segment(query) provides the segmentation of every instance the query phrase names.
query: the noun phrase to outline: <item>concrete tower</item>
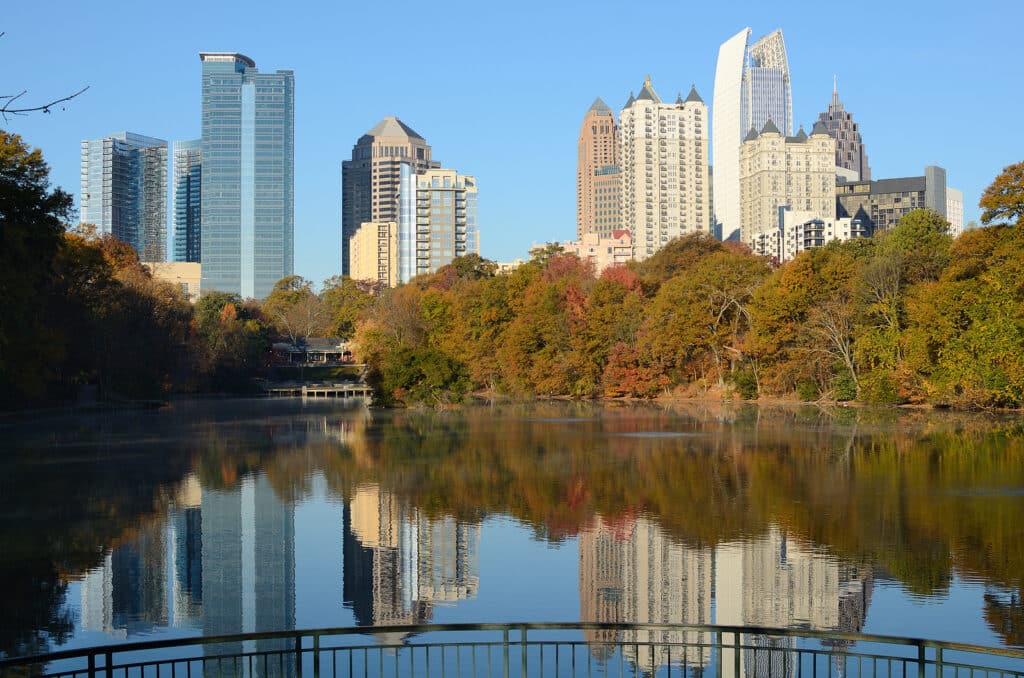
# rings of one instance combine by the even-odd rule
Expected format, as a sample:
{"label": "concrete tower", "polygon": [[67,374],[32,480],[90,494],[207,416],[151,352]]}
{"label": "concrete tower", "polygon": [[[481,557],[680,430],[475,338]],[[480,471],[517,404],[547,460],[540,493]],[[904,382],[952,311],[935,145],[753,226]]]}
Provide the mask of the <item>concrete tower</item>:
{"label": "concrete tower", "polygon": [[584,116],[578,139],[577,188],[577,240],[581,239],[585,234],[595,232],[608,235],[619,227],[618,164],[619,160],[616,122],[613,111],[598,97]]}

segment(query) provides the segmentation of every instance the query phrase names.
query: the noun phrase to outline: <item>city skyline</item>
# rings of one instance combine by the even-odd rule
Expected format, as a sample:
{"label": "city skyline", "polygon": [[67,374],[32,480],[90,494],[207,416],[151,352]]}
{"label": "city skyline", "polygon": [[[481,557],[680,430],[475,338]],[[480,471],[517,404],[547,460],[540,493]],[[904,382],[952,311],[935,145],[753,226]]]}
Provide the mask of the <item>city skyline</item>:
{"label": "city skyline", "polygon": [[[874,177],[913,176],[932,163],[948,168],[950,183],[964,190],[965,221],[978,220],[977,197],[1000,170],[1017,159],[1013,144],[978,144],[977,139],[934,143],[952,123],[987,128],[994,137],[1014,138],[1012,124],[998,115],[987,121],[983,103],[1010,72],[1009,23],[995,8],[975,8],[969,17],[922,15],[918,6],[887,8],[886,26],[871,20],[870,6],[859,16],[845,16],[843,24],[851,33],[872,35],[872,42],[845,60],[818,59],[825,36],[821,31],[827,16],[803,17],[796,11],[765,8],[686,10],[688,21],[700,22],[703,28],[681,48],[668,48],[671,19],[685,10],[663,8],[667,21],[651,24],[637,15],[605,24],[594,17],[577,26],[570,8],[552,8],[536,54],[525,56],[510,48],[513,35],[527,31],[529,17],[540,5],[512,13],[497,8],[485,17],[499,20],[511,29],[494,36],[485,18],[463,19],[446,28],[434,17],[424,17],[426,29],[439,31],[441,57],[469,51],[468,78],[441,96],[390,57],[372,68],[338,62],[327,38],[327,26],[358,24],[369,9],[313,9],[320,22],[302,41],[271,39],[307,18],[286,16],[274,26],[255,18],[238,19],[217,8],[187,36],[170,31],[146,34],[147,60],[122,58],[144,38],[132,35],[125,44],[86,48],[74,63],[47,53],[27,64],[10,80],[12,87],[28,87],[31,97],[60,96],[90,84],[90,91],[51,114],[12,119],[4,125],[41,149],[54,170],[54,182],[74,194],[77,181],[77,142],[112,129],[132,129],[164,139],[187,139],[199,136],[196,51],[211,48],[235,49],[258,57],[258,62],[295,70],[300,79],[296,129],[296,272],[317,282],[340,271],[340,208],[336,171],[352,139],[384,115],[398,115],[429,137],[452,167],[465,168],[491,189],[479,218],[485,231],[481,255],[498,261],[521,257],[533,242],[572,239],[575,228],[574,145],[581,116],[596,96],[617,105],[636,84],[636,73],[647,73],[673,96],[693,83],[710,100],[717,46],[744,25],[784,30],[794,90],[793,119],[808,124],[827,105],[836,73],[844,103],[855,112],[869,146]],[[16,7],[0,48],[9,55],[27,53],[29,44],[53,37],[75,49],[104,14],[102,6],[67,7],[67,23],[78,27],[74,32],[47,26],[38,7]],[[552,68],[581,45],[642,26],[647,48],[595,64]],[[528,204],[492,187],[514,185],[513,177],[528,167],[539,168],[539,196]],[[958,96],[945,99],[939,115],[917,116],[914,106],[956,86]],[[967,45],[984,40],[992,49],[981,55],[972,50],[951,50],[933,39],[939,33]],[[545,122],[527,120],[513,100],[545,105]],[[376,28],[364,36],[351,34],[351,46],[358,49],[380,31]],[[492,139],[476,134],[478,126],[503,130]],[[879,78],[895,68],[909,77]],[[1010,107],[1022,95],[1008,91]],[[124,82],[132,83],[133,95],[122,91]],[[463,43],[447,39],[465,34]]]}

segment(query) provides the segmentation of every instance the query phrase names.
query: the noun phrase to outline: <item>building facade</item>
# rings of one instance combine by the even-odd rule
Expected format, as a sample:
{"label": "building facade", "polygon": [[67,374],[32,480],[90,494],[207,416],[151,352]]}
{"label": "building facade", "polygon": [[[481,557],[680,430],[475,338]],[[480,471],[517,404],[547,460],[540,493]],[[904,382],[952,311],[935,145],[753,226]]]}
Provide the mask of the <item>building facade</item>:
{"label": "building facade", "polygon": [[759,131],[750,130],[742,146],[740,170],[741,186],[741,238],[755,253],[781,260],[783,253],[780,224],[780,207],[812,213],[818,218],[835,219],[836,187],[834,168],[835,141],[820,122],[815,125],[809,137],[801,128],[796,136],[784,136],[770,119]]}
{"label": "building facade", "polygon": [[870,233],[864,224],[851,218],[824,217],[814,212],[784,209],[780,211],[781,223],[781,245],[780,264],[789,261],[802,251],[822,246],[834,240],[845,241],[856,238],[870,237]]}
{"label": "building facade", "polygon": [[675,103],[663,103],[647,78],[638,95],[629,99],[619,115],[621,167],[621,226],[632,233],[635,259],[644,260],[672,239],[696,232],[712,232],[708,154],[708,109],[693,87],[685,100],[680,96]]}
{"label": "building facade", "polygon": [[204,52],[199,54],[202,63],[201,256],[204,289],[236,293],[247,298],[265,298],[278,280],[294,272],[294,74],[289,69],[260,74],[254,61],[242,54],[222,52]]}
{"label": "building facade", "polygon": [[400,173],[400,195],[398,253],[400,282],[406,282],[416,275],[433,272],[460,256],[479,253],[480,247],[477,220],[477,184],[474,177],[459,174],[455,169],[436,168],[415,174],[412,163],[404,163]]}
{"label": "building facade", "polygon": [[173,142],[173,184],[174,262],[201,262],[201,182],[202,140],[179,141]]}
{"label": "building facade", "polygon": [[201,264],[197,262],[142,262],[155,279],[170,283],[178,288],[189,302],[196,303],[201,295]]}
{"label": "building facade", "polygon": [[166,261],[167,181],[167,141],[128,132],[119,132],[100,139],[83,140],[81,144],[81,181],[80,214],[81,222],[95,225],[99,233],[111,235],[131,245],[143,260]]}
{"label": "building facade", "polygon": [[344,274],[350,275],[350,240],[362,224],[368,222],[399,221],[398,194],[403,164],[410,166],[414,174],[441,166],[431,160],[431,148],[425,139],[396,117],[388,116],[357,140],[350,159],[342,162],[342,269]]}
{"label": "building facade", "polygon": [[781,30],[777,30],[750,45],[751,29],[745,28],[720,46],[716,68],[713,105],[713,147],[715,212],[716,229],[724,240],[739,238],[740,220],[740,150],[744,137],[751,128],[760,130],[769,119],[787,136],[792,135],[792,97],[787,55]]}
{"label": "building facade", "polygon": [[949,187],[946,187],[946,219],[950,222],[949,234],[955,238],[962,234],[964,230],[963,203],[963,194],[961,190]]}
{"label": "building facade", "polygon": [[399,227],[396,221],[388,222],[364,222],[350,240],[350,277],[355,280],[368,280],[379,281],[390,287],[396,287],[399,281],[398,272]]}
{"label": "building facade", "polygon": [[849,217],[858,220],[869,228],[871,233],[893,227],[907,213],[916,209],[930,209],[947,218],[947,195],[945,170],[937,166],[926,166],[924,176],[836,184],[836,216],[840,218]]}
{"label": "building facade", "polygon": [[633,258],[633,241],[630,232],[624,229],[620,229],[612,232],[608,237],[595,232],[585,234],[577,241],[564,243],[564,252],[574,254],[582,260],[588,262],[593,266],[595,274],[599,275],[606,269],[624,265]]}
{"label": "building facade", "polygon": [[618,200],[618,137],[614,113],[601,99],[597,98],[585,115],[580,130],[578,141],[577,186],[577,240],[587,233],[599,232],[605,235],[618,228],[619,207]]}

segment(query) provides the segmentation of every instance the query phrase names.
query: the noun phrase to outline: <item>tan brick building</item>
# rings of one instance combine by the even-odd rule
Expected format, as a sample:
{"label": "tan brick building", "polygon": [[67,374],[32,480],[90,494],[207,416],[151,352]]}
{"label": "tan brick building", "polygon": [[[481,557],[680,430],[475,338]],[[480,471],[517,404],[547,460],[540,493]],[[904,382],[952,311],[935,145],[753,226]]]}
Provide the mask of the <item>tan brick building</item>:
{"label": "tan brick building", "polygon": [[577,186],[577,240],[587,233],[597,232],[608,234],[619,228],[619,181],[617,128],[613,111],[598,97],[585,115],[580,130],[578,142]]}
{"label": "tan brick building", "polygon": [[385,222],[363,222],[350,240],[350,277],[355,280],[371,280],[383,282],[391,288],[398,285],[398,224],[395,220]]}

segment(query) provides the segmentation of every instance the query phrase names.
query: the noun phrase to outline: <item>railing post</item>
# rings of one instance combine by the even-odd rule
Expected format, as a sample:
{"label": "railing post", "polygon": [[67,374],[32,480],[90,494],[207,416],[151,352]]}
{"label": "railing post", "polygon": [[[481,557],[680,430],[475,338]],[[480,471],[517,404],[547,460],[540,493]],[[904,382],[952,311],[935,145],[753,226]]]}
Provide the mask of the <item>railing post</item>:
{"label": "railing post", "polygon": [[503,653],[504,659],[503,674],[503,678],[509,678],[509,663],[510,659],[509,646],[510,641],[509,636],[509,630],[506,626],[503,631]]}
{"label": "railing post", "polygon": [[95,669],[96,669],[95,654],[91,652],[88,657],[88,674],[89,678],[95,678],[96,674]]}
{"label": "railing post", "polygon": [[320,672],[320,635],[318,632],[313,635],[313,652],[314,678],[319,678]]}
{"label": "railing post", "polygon": [[112,661],[112,651],[108,650],[105,654],[105,666],[106,674],[107,678],[113,678]]}
{"label": "railing post", "polygon": [[926,678],[925,661],[926,663],[926,647],[923,641],[917,640],[918,650],[918,678]]}
{"label": "railing post", "polygon": [[521,664],[521,674],[522,678],[527,678],[527,629],[524,625],[521,629],[521,655],[522,659]]}
{"label": "railing post", "polygon": [[717,653],[716,664],[716,678],[722,678],[723,674],[723,646],[722,631],[718,630],[716,633],[715,649]]}
{"label": "railing post", "polygon": [[296,660],[297,676],[302,676],[302,634],[296,634],[294,641]]}
{"label": "railing post", "polygon": [[943,678],[943,647],[936,647],[936,678]]}
{"label": "railing post", "polygon": [[740,643],[740,635],[739,631],[734,631],[734,678],[739,678],[741,675],[741,666]]}

